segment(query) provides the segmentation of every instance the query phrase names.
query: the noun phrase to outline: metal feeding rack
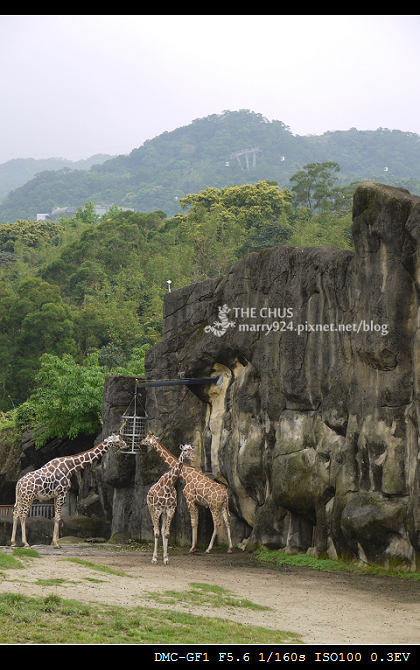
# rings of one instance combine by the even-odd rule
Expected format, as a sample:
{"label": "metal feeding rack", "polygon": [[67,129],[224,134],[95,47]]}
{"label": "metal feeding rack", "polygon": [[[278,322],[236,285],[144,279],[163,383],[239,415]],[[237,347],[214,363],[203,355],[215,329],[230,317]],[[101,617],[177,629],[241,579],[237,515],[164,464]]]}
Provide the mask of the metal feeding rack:
{"label": "metal feeding rack", "polygon": [[[132,401],[123,414],[121,418],[121,425],[119,433],[122,439],[126,442],[128,449],[119,451],[120,453],[129,454],[136,454],[141,452],[141,443],[147,433],[147,416],[144,407],[138,398],[138,388],[145,388],[182,385],[191,386],[201,384],[216,384],[218,387],[224,379],[221,375],[216,377],[189,379],[149,381],[140,381],[136,379],[135,390]],[[141,405],[141,409],[139,410],[139,405]],[[139,415],[138,411],[142,412]]]}
{"label": "metal feeding rack", "polygon": [[[138,388],[138,380],[136,380],[135,390],[132,401],[123,414],[121,418],[121,424],[119,434],[129,448],[127,450],[123,450],[119,453],[132,454],[140,453],[140,448],[141,442],[146,435],[147,417],[143,405],[139,402],[137,390]],[[140,408],[141,413],[137,414]]]}

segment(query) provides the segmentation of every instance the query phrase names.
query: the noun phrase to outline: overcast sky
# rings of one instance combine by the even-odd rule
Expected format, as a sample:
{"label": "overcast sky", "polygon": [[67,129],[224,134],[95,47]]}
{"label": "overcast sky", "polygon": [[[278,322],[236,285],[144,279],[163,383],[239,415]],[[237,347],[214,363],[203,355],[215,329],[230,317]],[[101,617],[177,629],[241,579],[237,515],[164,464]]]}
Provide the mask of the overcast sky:
{"label": "overcast sky", "polygon": [[0,164],[14,158],[37,158],[60,157],[76,160],[98,153],[124,154],[165,131],[189,124],[192,120],[227,110],[247,109],[284,123],[297,135],[316,134],[334,130],[387,128],[420,133],[420,17],[416,15],[366,16],[287,16],[278,15],[200,16],[141,16],[30,16],[0,16]]}

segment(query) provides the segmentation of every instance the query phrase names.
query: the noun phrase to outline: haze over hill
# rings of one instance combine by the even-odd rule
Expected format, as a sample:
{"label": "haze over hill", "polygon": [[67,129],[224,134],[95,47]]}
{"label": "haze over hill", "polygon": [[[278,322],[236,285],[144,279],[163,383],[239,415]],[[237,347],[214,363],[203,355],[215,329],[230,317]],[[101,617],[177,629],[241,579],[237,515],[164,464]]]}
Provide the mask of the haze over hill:
{"label": "haze over hill", "polygon": [[95,204],[110,203],[144,212],[161,210],[170,216],[180,211],[178,200],[190,193],[196,193],[209,186],[218,188],[249,183],[254,184],[261,180],[276,181],[282,189],[288,186],[290,177],[306,164],[313,162],[335,161],[341,166],[340,179],[346,183],[357,180],[370,179],[408,188],[412,193],[420,193],[420,138],[417,134],[384,128],[360,131],[355,128],[306,136],[293,135],[289,127],[279,120],[269,121],[260,114],[246,109],[215,114],[195,120],[190,124],[146,141],[128,155],[117,156],[99,164],[99,160],[88,169],[68,169],[67,165],[57,170],[43,171],[7,195],[0,205],[0,222],[10,222],[19,219],[34,219],[39,212],[51,212],[55,207],[82,206],[89,200]]}
{"label": "haze over hill", "polygon": [[72,170],[88,170],[94,165],[100,164],[114,157],[107,154],[97,154],[85,159],[74,161],[59,157],[53,157],[44,159],[24,158],[13,159],[1,164],[0,165],[0,202],[4,199],[9,192],[23,185],[28,181],[34,178],[36,174],[46,171],[57,171],[66,168]]}

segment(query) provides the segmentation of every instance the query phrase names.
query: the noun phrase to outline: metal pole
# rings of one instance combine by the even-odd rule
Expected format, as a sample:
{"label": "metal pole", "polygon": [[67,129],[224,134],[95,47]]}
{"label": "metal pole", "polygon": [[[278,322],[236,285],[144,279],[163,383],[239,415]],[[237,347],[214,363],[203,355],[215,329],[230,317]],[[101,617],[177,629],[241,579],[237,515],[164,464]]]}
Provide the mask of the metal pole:
{"label": "metal pole", "polygon": [[163,381],[149,381],[151,382],[143,381],[139,383],[139,388],[147,388],[169,386],[184,385],[191,386],[189,385],[206,384],[215,384],[220,385],[222,380],[222,376],[215,377],[198,379],[173,380]]}

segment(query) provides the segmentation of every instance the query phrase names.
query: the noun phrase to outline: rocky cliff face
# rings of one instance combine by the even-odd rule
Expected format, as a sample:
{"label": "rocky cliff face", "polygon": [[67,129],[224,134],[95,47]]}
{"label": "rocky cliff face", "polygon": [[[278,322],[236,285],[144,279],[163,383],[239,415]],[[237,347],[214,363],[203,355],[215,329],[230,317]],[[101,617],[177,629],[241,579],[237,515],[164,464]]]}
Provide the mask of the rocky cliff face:
{"label": "rocky cliff face", "polygon": [[418,323],[420,198],[402,189],[366,182],[355,191],[353,210],[353,232],[356,253],[324,247],[304,248],[277,247],[249,255],[232,266],[225,277],[181,288],[165,295],[163,339],[146,356],[146,370],[148,379],[222,376],[221,385],[158,388],[148,389],[147,408],[149,427],[175,454],[180,442],[192,442],[197,448],[202,469],[228,484],[235,541],[248,537],[248,547],[262,545],[336,556],[355,556],[368,562],[419,568],[420,536],[419,458],[419,328]]}
{"label": "rocky cliff face", "polygon": [[[420,473],[419,469],[420,371],[419,291],[420,287],[420,198],[403,190],[366,182],[355,191],[353,210],[354,253],[325,247],[303,248],[278,247],[249,255],[232,266],[227,276],[172,291],[165,296],[163,339],[146,354],[146,378],[152,380],[220,376],[220,384],[148,388],[145,400],[149,428],[171,452],[178,456],[180,443],[190,442],[196,446],[196,463],[204,472],[228,485],[234,544],[246,539],[248,549],[260,545],[335,557],[354,557],[372,563],[420,570]],[[111,536],[152,540],[153,532],[146,501],[147,491],[166,469],[154,450],[134,455],[107,453],[93,475],[83,473],[83,514],[90,516],[92,499],[99,518],[112,518]],[[112,376],[105,384],[103,412],[103,436],[119,430],[120,418],[133,398],[135,379]],[[186,546],[191,540],[190,519],[181,494],[170,539]],[[208,510],[200,511],[199,544],[207,544],[213,527]]]}

